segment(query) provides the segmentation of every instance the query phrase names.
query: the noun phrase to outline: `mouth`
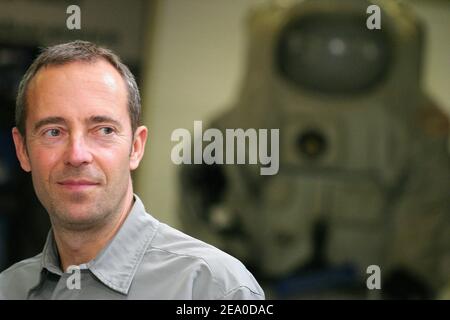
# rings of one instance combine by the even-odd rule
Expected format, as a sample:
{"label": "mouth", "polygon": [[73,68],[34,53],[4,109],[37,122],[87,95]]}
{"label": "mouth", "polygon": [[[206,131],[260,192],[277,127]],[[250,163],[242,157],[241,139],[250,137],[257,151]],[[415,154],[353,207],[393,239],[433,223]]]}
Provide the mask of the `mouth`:
{"label": "mouth", "polygon": [[90,189],[99,185],[99,183],[93,181],[87,180],[65,180],[57,183],[58,185],[67,190],[74,191],[83,191],[89,189]]}

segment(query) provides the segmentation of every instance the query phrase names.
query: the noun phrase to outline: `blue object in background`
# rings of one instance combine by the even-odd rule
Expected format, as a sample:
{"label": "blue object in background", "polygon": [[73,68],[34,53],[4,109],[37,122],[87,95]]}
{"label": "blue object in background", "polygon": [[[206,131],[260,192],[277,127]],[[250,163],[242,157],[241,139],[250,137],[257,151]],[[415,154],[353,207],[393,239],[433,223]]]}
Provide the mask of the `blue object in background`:
{"label": "blue object in background", "polygon": [[309,272],[304,274],[300,274],[289,277],[277,283],[274,288],[278,297],[282,299],[287,299],[291,297],[302,296],[307,297],[308,295],[326,292],[330,290],[343,290],[347,288],[354,288],[359,282],[358,276],[355,268],[351,265],[345,265],[317,270],[313,272]]}

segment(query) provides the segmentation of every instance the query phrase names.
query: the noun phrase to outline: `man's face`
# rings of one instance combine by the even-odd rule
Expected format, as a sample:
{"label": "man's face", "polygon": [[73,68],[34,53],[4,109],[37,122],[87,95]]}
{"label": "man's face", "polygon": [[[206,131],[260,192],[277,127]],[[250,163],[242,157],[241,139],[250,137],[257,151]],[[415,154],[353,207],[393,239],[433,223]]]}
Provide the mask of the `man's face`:
{"label": "man's face", "polygon": [[89,228],[105,221],[124,206],[124,200],[132,191],[130,171],[137,167],[142,156],[147,133],[145,127],[139,127],[133,137],[127,105],[127,91],[125,83],[118,72],[106,61],[100,60],[93,63],[74,62],[59,66],[49,66],[40,70],[29,86],[27,98],[26,144],[15,127],[13,133],[17,154],[24,170],[31,171],[33,183],[37,196],[50,215],[52,222],[73,229]]}

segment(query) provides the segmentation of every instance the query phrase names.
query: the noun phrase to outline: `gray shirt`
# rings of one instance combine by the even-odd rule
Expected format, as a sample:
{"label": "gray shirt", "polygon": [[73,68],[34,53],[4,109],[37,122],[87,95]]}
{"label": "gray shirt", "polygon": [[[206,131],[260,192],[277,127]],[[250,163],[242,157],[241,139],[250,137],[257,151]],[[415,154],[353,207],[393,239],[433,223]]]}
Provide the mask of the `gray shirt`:
{"label": "gray shirt", "polygon": [[264,293],[250,272],[238,260],[214,247],[191,237],[157,220],[146,212],[141,200],[135,194],[135,203],[125,222],[115,236],[96,258],[65,273],[61,270],[59,258],[52,231],[50,231],[42,253],[32,258],[21,261],[0,274],[0,298],[5,299],[264,299]]}

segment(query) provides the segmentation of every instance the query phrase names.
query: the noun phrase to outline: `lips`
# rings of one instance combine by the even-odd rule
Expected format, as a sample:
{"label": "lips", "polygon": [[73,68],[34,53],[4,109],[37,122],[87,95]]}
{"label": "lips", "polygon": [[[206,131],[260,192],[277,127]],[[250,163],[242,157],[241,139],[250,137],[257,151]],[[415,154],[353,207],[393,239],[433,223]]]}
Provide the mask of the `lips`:
{"label": "lips", "polygon": [[78,180],[74,179],[67,179],[69,180],[65,180],[58,182],[58,185],[62,186],[64,188],[71,190],[78,191],[83,190],[94,187],[99,185],[100,184],[94,181],[82,179]]}

